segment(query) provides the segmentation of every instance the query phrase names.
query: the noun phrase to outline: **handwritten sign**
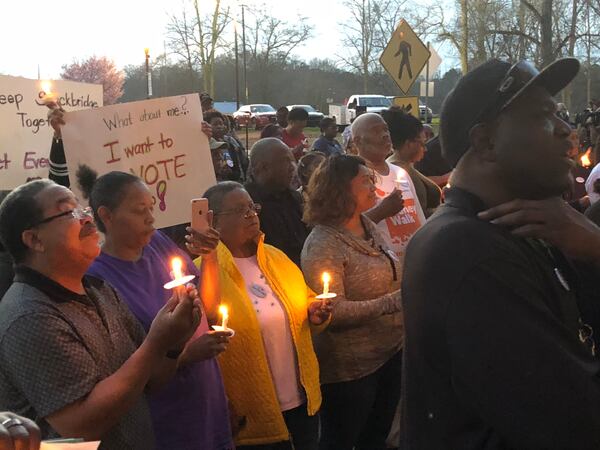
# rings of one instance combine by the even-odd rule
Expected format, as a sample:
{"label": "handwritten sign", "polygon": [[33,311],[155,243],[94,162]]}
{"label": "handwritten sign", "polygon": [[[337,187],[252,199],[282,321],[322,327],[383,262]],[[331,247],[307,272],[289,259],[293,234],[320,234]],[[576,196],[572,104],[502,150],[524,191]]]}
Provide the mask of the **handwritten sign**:
{"label": "handwritten sign", "polygon": [[53,131],[47,120],[48,109],[42,101],[49,86],[57,101],[67,111],[77,110],[102,106],[103,89],[101,85],[88,84],[62,80],[44,81],[0,75],[0,190],[12,189],[32,178],[39,177],[48,177],[49,165],[49,155]]}
{"label": "handwritten sign", "polygon": [[129,172],[141,178],[148,186],[154,198],[156,226],[160,228],[190,221],[190,200],[201,195],[209,187],[216,183],[208,139],[201,129],[202,113],[198,94],[185,95],[114,105],[96,109],[69,113],[65,117],[66,124],[62,130],[66,158],[70,173],[72,190],[82,198],[75,180],[75,173],[80,165],[88,165],[100,175],[113,171]]}

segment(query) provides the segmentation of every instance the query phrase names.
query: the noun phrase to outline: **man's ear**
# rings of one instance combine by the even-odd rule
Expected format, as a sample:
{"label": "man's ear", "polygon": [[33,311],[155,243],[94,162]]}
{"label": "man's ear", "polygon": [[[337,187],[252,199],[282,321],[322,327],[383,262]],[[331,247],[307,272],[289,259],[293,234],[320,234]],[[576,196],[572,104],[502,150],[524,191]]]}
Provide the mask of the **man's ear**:
{"label": "man's ear", "polygon": [[472,127],[469,133],[469,137],[470,145],[473,150],[473,154],[482,161],[491,162],[496,161],[496,154],[494,149],[492,125],[480,123]]}
{"label": "man's ear", "polygon": [[100,206],[97,211],[97,215],[100,220],[105,227],[109,225],[112,219],[112,214],[110,210],[105,206]]}
{"label": "man's ear", "polygon": [[42,253],[46,250],[36,231],[32,229],[29,229],[22,232],[21,237],[22,241],[25,245],[27,247],[32,250],[36,252]]}

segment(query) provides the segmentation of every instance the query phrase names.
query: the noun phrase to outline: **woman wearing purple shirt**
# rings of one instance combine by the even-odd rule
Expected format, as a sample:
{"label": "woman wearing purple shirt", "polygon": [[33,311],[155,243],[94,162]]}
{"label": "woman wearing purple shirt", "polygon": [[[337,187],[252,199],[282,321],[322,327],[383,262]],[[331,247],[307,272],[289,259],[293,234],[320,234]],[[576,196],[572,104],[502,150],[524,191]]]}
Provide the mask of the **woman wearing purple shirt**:
{"label": "woman wearing purple shirt", "polygon": [[[88,168],[82,167],[77,171],[77,178],[93,209],[98,227],[106,236],[101,253],[90,268],[89,273],[108,282],[117,290],[132,312],[147,330],[156,314],[171,295],[162,286],[170,280],[170,261],[175,256],[182,258],[184,273],[196,275],[200,283],[200,292],[208,292],[201,286],[209,284],[213,296],[219,292],[215,287],[218,283],[210,273],[199,273],[190,258],[162,233],[154,229],[153,200],[148,188],[138,177],[122,172],[111,172],[96,179],[96,174]],[[226,397],[219,368],[214,356],[224,351],[228,340],[228,333],[210,331],[204,313],[200,326],[181,354],[171,356],[178,359],[178,373],[159,392],[148,396],[158,448],[165,450],[228,450],[233,448]],[[218,242],[218,234],[191,238],[190,252],[200,253],[213,251]]]}

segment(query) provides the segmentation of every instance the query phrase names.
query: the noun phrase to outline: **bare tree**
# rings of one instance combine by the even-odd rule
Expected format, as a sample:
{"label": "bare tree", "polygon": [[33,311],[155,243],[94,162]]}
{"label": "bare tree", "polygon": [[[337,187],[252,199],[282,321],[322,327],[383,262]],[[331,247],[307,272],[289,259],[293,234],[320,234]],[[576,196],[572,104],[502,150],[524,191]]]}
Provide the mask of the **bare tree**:
{"label": "bare tree", "polygon": [[180,57],[188,68],[190,76],[190,88],[193,89],[194,78],[193,73],[198,67],[198,57],[194,40],[194,22],[188,17],[185,7],[180,16],[172,15],[167,26],[167,33],[166,37],[172,54]]}
{"label": "bare tree", "polygon": [[221,9],[221,0],[215,0],[215,6],[212,15],[202,16],[198,0],[193,0],[197,31],[197,38],[196,43],[199,50],[199,57],[203,75],[203,80],[204,90],[210,93],[212,97],[214,94],[214,63],[217,49],[222,47],[223,42],[221,38],[224,31],[230,21],[229,10],[229,6],[224,10]]}
{"label": "bare tree", "polygon": [[377,0],[346,0],[343,5],[350,18],[340,24],[343,37],[342,42],[346,49],[346,53],[337,55],[340,60],[348,67],[360,74],[363,80],[363,93],[368,93],[368,82],[371,72],[375,70],[378,54],[376,50],[375,42],[377,38],[377,25],[381,9],[375,7]]}
{"label": "bare tree", "polygon": [[339,24],[343,38],[342,42],[345,48],[345,53],[336,55],[343,65],[359,74],[363,80],[363,92],[368,93],[368,83],[371,75],[382,72],[382,68],[379,62],[379,57],[387,45],[402,18],[410,23],[418,34],[423,36],[428,28],[424,15],[418,14],[420,9],[406,0],[346,0],[344,6],[349,18]]}
{"label": "bare tree", "polygon": [[169,46],[173,54],[178,55],[186,64],[191,72],[199,69],[202,74],[203,89],[213,95],[215,86],[214,73],[215,58],[219,49],[225,49],[224,32],[231,19],[228,8],[222,9],[220,0],[215,0],[215,5],[212,11],[204,13],[198,0],[192,0],[192,13],[187,10],[186,3],[179,15],[172,15],[167,26],[167,37]]}
{"label": "bare tree", "polygon": [[264,5],[256,9],[249,10],[249,20],[246,21],[248,48],[250,56],[250,61],[260,75],[260,97],[266,99],[269,95],[269,72],[278,64],[287,62],[292,52],[312,36],[313,27],[307,22],[307,18],[301,16],[292,24],[270,14]]}

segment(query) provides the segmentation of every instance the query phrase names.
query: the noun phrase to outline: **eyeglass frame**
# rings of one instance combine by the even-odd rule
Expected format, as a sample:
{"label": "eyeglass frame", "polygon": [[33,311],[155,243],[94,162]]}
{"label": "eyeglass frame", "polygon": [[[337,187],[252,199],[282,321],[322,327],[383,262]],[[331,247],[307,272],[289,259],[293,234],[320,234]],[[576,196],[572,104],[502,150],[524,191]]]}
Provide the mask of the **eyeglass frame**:
{"label": "eyeglass frame", "polygon": [[216,216],[221,215],[238,215],[246,219],[253,217],[249,213],[253,212],[255,216],[259,216],[258,215],[262,209],[262,205],[259,203],[254,203],[253,201],[252,205],[246,206],[244,212],[240,211],[240,207],[236,210],[227,210],[213,214]]}
{"label": "eyeglass frame", "polygon": [[90,206],[84,207],[78,206],[78,207],[59,213],[41,220],[32,224],[30,228],[32,228],[44,224],[48,223],[56,219],[67,216],[71,214],[74,219],[81,220],[87,217],[93,218],[93,211]]}

